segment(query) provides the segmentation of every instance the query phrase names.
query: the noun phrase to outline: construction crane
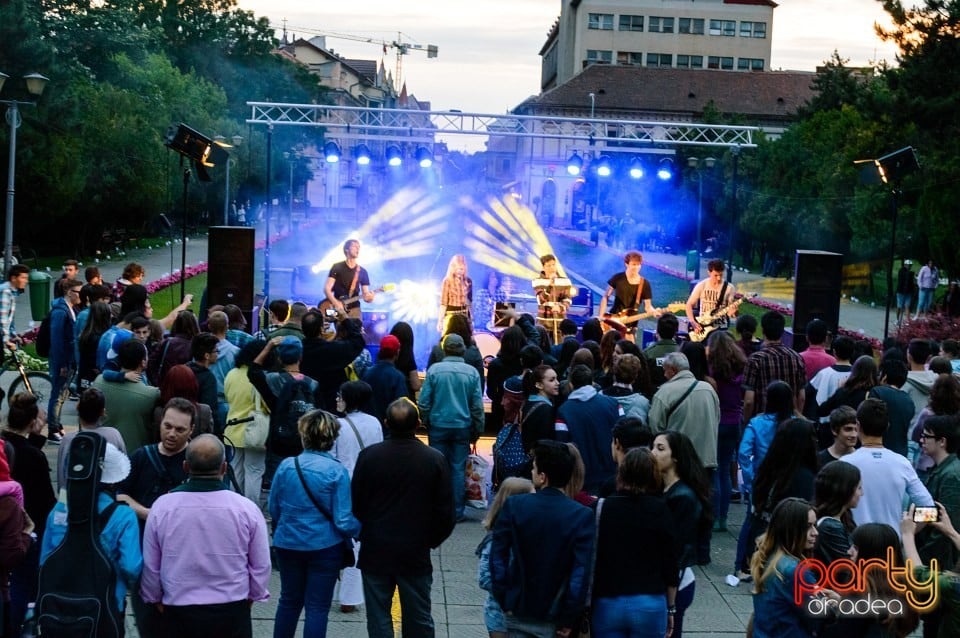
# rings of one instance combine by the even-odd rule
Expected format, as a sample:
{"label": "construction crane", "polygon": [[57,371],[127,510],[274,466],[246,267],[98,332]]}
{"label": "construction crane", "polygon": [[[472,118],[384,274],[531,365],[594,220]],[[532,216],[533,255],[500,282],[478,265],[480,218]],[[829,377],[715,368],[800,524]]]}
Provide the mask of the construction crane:
{"label": "construction crane", "polygon": [[[389,41],[385,39],[355,34],[316,30],[308,28],[289,27],[293,30],[334,39],[339,39],[374,44],[382,47],[383,54],[387,54],[390,48],[396,51],[396,62],[394,78],[395,89],[399,91],[402,84],[402,78],[403,56],[407,55],[412,51],[424,51],[429,59],[438,57],[438,45],[425,45],[404,41],[404,36],[409,40],[409,35],[398,32],[396,40]],[[283,27],[285,38],[287,27],[285,20]]]}

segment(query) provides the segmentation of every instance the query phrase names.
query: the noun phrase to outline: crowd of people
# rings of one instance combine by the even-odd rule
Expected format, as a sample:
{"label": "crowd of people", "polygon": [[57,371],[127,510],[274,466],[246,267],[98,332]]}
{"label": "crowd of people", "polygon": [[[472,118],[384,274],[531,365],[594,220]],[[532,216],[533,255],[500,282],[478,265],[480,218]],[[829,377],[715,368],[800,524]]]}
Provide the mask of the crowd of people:
{"label": "crowd of people", "polygon": [[[621,319],[642,309],[656,318],[656,338],[644,349],[635,343],[635,329],[593,318],[580,327],[560,316],[554,341],[537,322],[563,309],[551,290],[551,254],[543,262],[552,311],[539,318],[509,310],[496,357],[484,362],[472,334],[465,263],[452,259],[440,338],[420,374],[409,324],[397,323],[370,356],[357,315],[360,301],[373,298],[365,272],[357,263],[360,242],[348,241],[328,280],[327,298],[333,311],[273,299],[265,327],[250,335],[236,306],[211,307],[201,321],[190,309],[190,297],[164,319],[154,321],[140,266],[131,263],[113,288],[64,273],[54,342],[62,358],[50,370],[68,384],[76,373],[78,431],[95,433],[107,441],[96,504],[107,520],[98,537],[117,572],[112,612],[122,618],[128,598],[141,636],[250,636],[252,602],[266,600],[271,569],[279,570],[280,590],[273,635],[294,636],[303,613],[303,636],[325,636],[332,604],[349,614],[364,605],[369,636],[393,636],[392,599],[398,590],[404,636],[433,635],[431,554],[466,517],[465,477],[470,450],[485,429],[515,428],[520,462],[504,466],[507,450],[494,446],[493,495],[483,525],[488,533],[477,549],[479,586],[488,593],[483,619],[490,635],[564,636],[590,626],[595,636],[683,636],[685,614],[695,603],[697,566],[711,563],[712,534],[726,532],[731,502],[747,506],[730,579],[753,587],[753,636],[906,636],[923,622],[924,636],[959,635],[960,597],[948,593],[938,609],[819,619],[804,611],[811,600],[838,602],[845,593],[814,586],[798,605],[795,584],[806,583],[805,560],[910,559],[952,592],[960,539],[950,520],[960,520],[960,380],[960,345],[916,340],[875,355],[847,337],[833,338],[820,319],[806,326],[807,349],[797,352],[783,342],[785,318],[773,310],[757,320],[735,316],[732,287],[722,281],[723,263],[715,261],[685,307],[693,339],[681,340],[678,316],[654,307],[639,252],[625,255],[625,272],[611,277],[602,306]],[[11,396],[0,452],[0,496],[4,615],[3,635],[16,635],[38,591],[38,574],[70,532],[65,498],[74,483],[69,457],[78,435],[47,419],[48,410],[29,394]],[[14,269],[0,291],[0,329],[4,343],[17,345],[8,306],[24,273]],[[906,595],[875,579],[866,579],[862,594],[906,601]],[[54,483],[42,446],[60,444]],[[916,507],[929,518],[915,524]]]}

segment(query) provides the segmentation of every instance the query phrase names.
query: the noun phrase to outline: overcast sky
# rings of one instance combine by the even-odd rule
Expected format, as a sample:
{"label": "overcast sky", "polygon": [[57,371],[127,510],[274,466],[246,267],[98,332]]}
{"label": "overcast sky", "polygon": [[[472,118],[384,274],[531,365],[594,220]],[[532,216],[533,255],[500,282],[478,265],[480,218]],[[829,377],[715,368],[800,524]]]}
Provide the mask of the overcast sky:
{"label": "overcast sky", "polygon": [[[401,3],[396,0],[357,0],[350,2],[287,0],[237,0],[240,7],[269,18],[280,34],[285,19],[289,35],[308,38],[318,34],[327,34],[327,46],[347,58],[383,60],[395,75],[397,57],[392,47],[384,57],[380,42],[398,40],[407,43],[439,46],[439,57],[429,60],[425,51],[412,51],[403,57],[401,74],[411,95],[431,102],[433,110],[459,109],[468,112],[503,114],[529,96],[539,94],[540,60],[538,53],[561,7],[560,0],[415,0]],[[773,20],[772,69],[812,71],[836,50],[853,65],[864,65],[876,60],[895,61],[895,48],[876,37],[873,23],[890,24],[879,0],[779,0]],[[377,40],[375,44],[333,37],[332,33]]]}

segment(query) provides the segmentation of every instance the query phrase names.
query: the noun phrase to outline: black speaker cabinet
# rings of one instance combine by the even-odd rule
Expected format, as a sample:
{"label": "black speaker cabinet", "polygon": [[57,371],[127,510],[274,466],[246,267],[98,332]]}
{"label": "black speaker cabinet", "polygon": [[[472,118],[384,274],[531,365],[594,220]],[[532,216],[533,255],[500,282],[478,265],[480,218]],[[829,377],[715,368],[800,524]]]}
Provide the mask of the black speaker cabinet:
{"label": "black speaker cabinet", "polygon": [[796,252],[795,271],[795,285],[793,330],[795,337],[794,350],[803,350],[806,344],[805,335],[807,322],[818,317],[827,323],[831,332],[836,335],[839,318],[841,291],[843,255],[824,251],[798,251]]}
{"label": "black speaker cabinet", "polygon": [[254,302],[254,275],[255,229],[244,227],[216,226],[209,229],[208,242],[208,305],[227,304],[236,304],[246,314],[252,310]]}

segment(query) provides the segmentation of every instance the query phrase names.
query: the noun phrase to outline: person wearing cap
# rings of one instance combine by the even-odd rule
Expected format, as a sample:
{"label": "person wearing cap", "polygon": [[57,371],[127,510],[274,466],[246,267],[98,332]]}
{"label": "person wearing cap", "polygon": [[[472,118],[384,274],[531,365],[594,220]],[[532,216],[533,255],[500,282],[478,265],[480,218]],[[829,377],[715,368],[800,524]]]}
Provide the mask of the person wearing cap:
{"label": "person wearing cap", "polygon": [[[247,371],[248,378],[271,413],[276,413],[278,408],[278,399],[285,385],[294,381],[307,380],[314,403],[318,387],[317,382],[301,372],[300,365],[303,354],[303,342],[296,336],[276,336],[269,340],[264,347],[251,363]],[[267,488],[282,458],[279,454],[270,449],[268,441],[263,487]],[[271,352],[275,352],[282,368],[279,372],[267,372],[264,366]]]}
{"label": "person wearing cap", "polygon": [[453,489],[457,521],[464,520],[465,497],[464,480],[466,459],[472,442],[478,439],[484,427],[484,414],[479,373],[474,367],[464,362],[465,345],[461,335],[452,333],[445,336],[442,343],[444,359],[428,368],[420,393],[418,403],[421,419],[429,434],[429,445],[443,454],[449,466]]}
{"label": "person wearing cap", "polygon": [[407,385],[405,376],[395,365],[401,347],[399,339],[393,335],[386,335],[381,339],[376,363],[364,372],[362,380],[371,386],[373,391],[369,412],[375,416],[381,424],[385,420],[387,406],[395,400],[407,395]]}
{"label": "person wearing cap", "polygon": [[[113,511],[99,535],[101,545],[106,555],[113,565],[116,573],[115,598],[118,612],[122,615],[125,610],[125,600],[129,583],[134,583],[140,576],[143,564],[140,542],[139,526],[136,515],[130,507],[122,504]],[[115,486],[127,477],[131,466],[129,458],[108,441],[105,449],[97,495],[97,510],[101,513],[115,501]],[[40,565],[42,566],[50,555],[64,540],[68,527],[66,502],[60,499],[49,514],[40,549]]]}
{"label": "person wearing cap", "polygon": [[912,260],[906,259],[902,263],[898,276],[896,292],[897,312],[896,320],[899,325],[905,312],[909,317],[910,305],[914,288],[914,276],[911,269],[913,263]]}

